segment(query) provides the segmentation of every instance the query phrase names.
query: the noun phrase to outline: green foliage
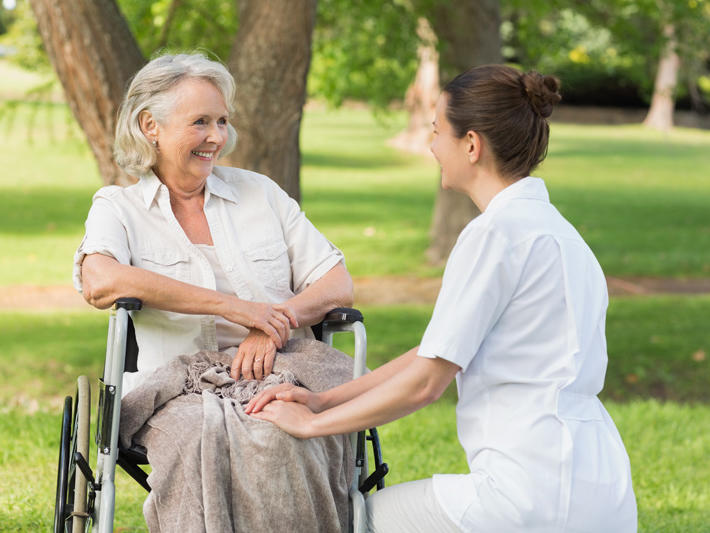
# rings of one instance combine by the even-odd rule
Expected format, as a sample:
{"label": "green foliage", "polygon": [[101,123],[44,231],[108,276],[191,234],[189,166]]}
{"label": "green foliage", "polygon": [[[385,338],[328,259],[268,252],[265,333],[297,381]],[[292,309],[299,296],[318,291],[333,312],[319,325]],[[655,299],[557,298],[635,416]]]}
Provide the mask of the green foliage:
{"label": "green foliage", "polygon": [[150,57],[165,49],[181,51],[199,49],[206,50],[224,62],[228,59],[238,24],[238,14],[233,0],[117,0],[141,49],[146,57]]}
{"label": "green foliage", "polygon": [[3,4],[0,3],[0,36],[6,33],[9,27],[14,21],[14,15],[13,10],[9,10],[5,8]]}
{"label": "green foliage", "polygon": [[511,0],[503,5],[504,22],[501,29],[504,43],[503,52],[506,60],[543,72],[558,75],[563,81],[563,95],[567,103],[577,103],[611,105],[640,105],[650,100],[659,57],[666,42],[662,29],[670,23],[675,26],[682,71],[678,92],[679,98],[687,95],[690,87],[696,87],[702,75],[707,74],[709,53],[705,40],[710,29],[710,4],[705,0],[694,0],[678,2],[657,2],[653,0],[598,0],[572,3],[565,0],[556,0],[552,2],[524,2],[520,0]]}
{"label": "green foliage", "polygon": [[28,0],[17,0],[16,6],[12,13],[12,19],[7,31],[0,40],[2,44],[14,47],[17,53],[9,56],[10,61],[28,70],[50,72],[51,66],[45,51],[38,31],[36,22]]}
{"label": "green foliage", "polygon": [[314,34],[313,53],[308,86],[310,95],[324,98],[333,105],[340,105],[346,99],[362,100],[382,108],[392,101],[403,98],[407,88],[414,78],[417,66],[416,51],[418,40],[416,34],[416,15],[409,3],[402,0],[359,0],[355,2],[343,0],[319,0],[318,5],[318,19]]}

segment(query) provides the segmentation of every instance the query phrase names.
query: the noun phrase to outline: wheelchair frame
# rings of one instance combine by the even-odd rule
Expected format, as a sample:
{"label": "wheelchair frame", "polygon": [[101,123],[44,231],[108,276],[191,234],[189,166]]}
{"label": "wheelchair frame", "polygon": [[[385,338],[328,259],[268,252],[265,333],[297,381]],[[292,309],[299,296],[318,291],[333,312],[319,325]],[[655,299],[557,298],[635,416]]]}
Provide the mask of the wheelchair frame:
{"label": "wheelchair frame", "polygon": [[[97,446],[96,470],[92,470],[88,462],[89,445],[90,389],[86,376],[79,376],[76,398],[66,396],[61,429],[54,525],[54,533],[85,531],[91,522],[91,533],[111,533],[113,529],[115,502],[115,472],[117,464],[149,492],[148,474],[138,465],[149,464],[142,450],[118,448],[119,427],[123,377],[124,371],[134,371],[138,352],[129,312],[141,310],[142,302],[134,298],[123,298],[116,301],[109,318],[107,347],[103,378],[99,380],[99,396],[95,442]],[[355,469],[349,492],[351,515],[351,532],[364,533],[367,528],[365,497],[372,488],[382,489],[388,465],[382,462],[381,448],[376,428],[350,435],[355,458]],[[338,308],[329,312],[321,323],[312,327],[316,336],[331,346],[334,333],[351,331],[354,336],[354,359],[353,380],[366,372],[366,354],[367,338],[362,315],[357,309]],[[366,446],[367,441],[371,442],[375,467],[373,473],[369,474]]]}

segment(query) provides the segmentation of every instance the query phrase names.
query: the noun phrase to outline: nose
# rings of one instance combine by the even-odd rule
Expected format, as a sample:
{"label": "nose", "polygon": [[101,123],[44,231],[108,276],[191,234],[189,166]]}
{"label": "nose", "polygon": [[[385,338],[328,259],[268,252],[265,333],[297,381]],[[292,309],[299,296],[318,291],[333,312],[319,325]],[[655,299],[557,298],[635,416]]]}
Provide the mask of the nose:
{"label": "nose", "polygon": [[227,134],[222,132],[220,127],[216,122],[212,121],[209,126],[207,130],[207,134],[206,141],[212,143],[219,145],[223,143],[226,135]]}

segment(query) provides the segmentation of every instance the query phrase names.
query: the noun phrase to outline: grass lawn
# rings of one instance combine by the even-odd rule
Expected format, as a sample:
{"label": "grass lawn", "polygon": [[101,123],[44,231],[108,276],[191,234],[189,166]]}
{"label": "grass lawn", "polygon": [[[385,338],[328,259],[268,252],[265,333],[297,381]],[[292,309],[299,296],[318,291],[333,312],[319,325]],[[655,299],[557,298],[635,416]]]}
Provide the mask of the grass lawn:
{"label": "grass lawn", "polygon": [[[704,459],[710,452],[710,408],[704,385],[710,382],[710,362],[692,360],[689,350],[708,350],[710,340],[703,323],[710,312],[710,297],[652,297],[614,300],[609,316],[608,330],[610,361],[603,398],[624,439],[631,459],[642,531],[701,532],[710,521],[710,466]],[[51,312],[0,312],[0,345],[4,348],[0,354],[0,471],[0,521],[3,531],[30,531],[47,529],[51,523],[58,445],[62,396],[73,393],[75,376],[83,372],[92,377],[93,394],[97,393],[95,382],[103,362],[107,313],[89,311],[65,313]],[[455,392],[452,388],[435,404],[411,416],[384,426],[380,430],[385,458],[391,468],[388,484],[429,476],[436,472],[466,472],[465,458],[456,438],[454,412]],[[370,366],[377,366],[417,343],[432,310],[429,306],[364,307],[368,333]],[[119,475],[117,525],[123,531],[145,531],[140,506],[145,493],[124,475]],[[690,310],[659,328],[654,309],[663,307],[677,312],[690,303]],[[661,382],[670,398],[682,400],[661,403],[649,396]],[[628,380],[630,352],[634,368],[648,369],[631,388]],[[342,336],[337,344],[348,350],[348,336]],[[657,338],[666,340],[661,350]],[[630,330],[635,330],[633,339],[627,339]],[[670,354],[680,354],[676,362]]]}
{"label": "grass lawn", "polygon": [[[679,129],[664,137],[633,126],[578,126],[553,123],[549,158],[536,174],[545,178],[553,201],[590,243],[608,276],[710,277],[710,221],[706,208],[710,203],[710,133]],[[347,109],[328,111],[314,108],[305,114],[302,133],[303,165],[302,175],[303,208],[316,225],[345,252],[350,270],[355,276],[400,275],[438,276],[442,270],[428,265],[424,257],[439,173],[433,158],[402,154],[386,146],[384,142],[404,125],[404,115],[394,114],[381,124],[366,110]],[[50,285],[70,283],[69,260],[83,233],[83,224],[93,193],[100,185],[96,165],[75,125],[66,123],[67,111],[65,106],[20,104],[0,116],[0,168],[9,169],[0,174],[0,245],[4,252],[0,258],[0,286],[23,283]],[[33,112],[41,113],[32,125]]]}

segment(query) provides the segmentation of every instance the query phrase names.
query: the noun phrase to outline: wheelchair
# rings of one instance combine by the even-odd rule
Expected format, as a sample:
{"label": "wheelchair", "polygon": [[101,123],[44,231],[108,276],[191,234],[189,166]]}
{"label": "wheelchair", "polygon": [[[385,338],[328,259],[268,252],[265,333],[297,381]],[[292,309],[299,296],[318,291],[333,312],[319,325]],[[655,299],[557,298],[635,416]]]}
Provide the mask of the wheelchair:
{"label": "wheelchair", "polygon": [[[116,301],[109,318],[107,346],[103,377],[99,379],[99,396],[95,440],[97,451],[96,468],[92,469],[89,464],[91,393],[87,376],[78,376],[76,395],[65,397],[61,426],[54,522],[54,533],[74,532],[111,533],[113,529],[115,501],[115,473],[117,464],[147,491],[151,490],[147,480],[148,474],[140,467],[149,463],[142,447],[119,448],[119,426],[123,372],[137,371],[138,348],[130,313],[141,310],[142,302],[134,298],[123,298]],[[376,428],[350,435],[355,460],[353,480],[349,490],[350,512],[350,532],[363,533],[367,530],[365,500],[368,493],[376,486],[378,491],[384,487],[384,477],[388,471],[388,465],[382,461],[380,444]],[[366,335],[362,314],[357,309],[337,308],[328,313],[322,322],[312,327],[316,338],[332,346],[334,333],[351,332],[354,336],[354,361],[353,380],[366,371]],[[371,444],[374,469],[369,472],[367,446],[368,440]]]}

